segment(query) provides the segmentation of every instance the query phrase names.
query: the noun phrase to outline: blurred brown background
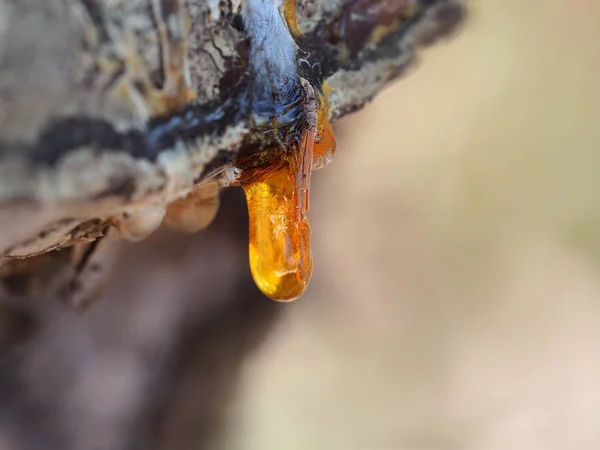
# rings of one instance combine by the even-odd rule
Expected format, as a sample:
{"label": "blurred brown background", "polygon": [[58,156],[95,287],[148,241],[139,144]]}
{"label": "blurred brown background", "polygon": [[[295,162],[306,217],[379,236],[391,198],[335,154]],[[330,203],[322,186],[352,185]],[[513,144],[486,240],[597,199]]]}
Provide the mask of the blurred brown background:
{"label": "blurred brown background", "polygon": [[[246,215],[240,190],[226,190],[217,222],[193,239],[163,230],[142,243],[124,245],[104,298],[82,315],[40,296],[29,295],[11,312],[25,325],[0,357],[0,450],[60,449],[377,450],[583,450],[600,448],[600,224],[600,127],[598,123],[600,108],[600,4],[592,0],[473,0],[471,18],[458,38],[427,51],[418,70],[386,91],[367,109],[337,124],[338,150],[334,163],[315,174],[310,216],[313,229],[314,275],[307,295],[293,304],[276,304],[260,296],[248,273]],[[16,286],[0,286],[0,298]],[[2,322],[2,346],[10,333]]]}
{"label": "blurred brown background", "polygon": [[334,163],[316,175],[312,211],[315,272],[308,296],[289,306],[268,341],[246,365],[240,399],[230,410],[236,421],[225,432],[227,448],[239,450],[313,449],[391,450],[600,449],[600,15],[600,3],[593,1],[530,0],[472,1],[472,18],[458,38],[426,52],[417,72],[380,95],[370,107],[338,124],[338,151]]}

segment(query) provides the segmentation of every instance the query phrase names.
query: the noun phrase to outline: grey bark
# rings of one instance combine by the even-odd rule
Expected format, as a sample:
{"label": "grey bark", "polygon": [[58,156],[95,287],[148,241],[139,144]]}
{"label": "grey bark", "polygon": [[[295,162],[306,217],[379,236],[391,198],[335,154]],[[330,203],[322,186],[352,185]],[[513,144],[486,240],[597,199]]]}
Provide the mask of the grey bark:
{"label": "grey bark", "polygon": [[[239,2],[191,1],[184,4],[189,21],[187,61],[196,98],[177,108],[163,109],[160,102],[165,62],[161,60],[156,14],[148,0],[0,0],[0,260],[28,257],[99,237],[107,218],[149,201],[166,204],[186,195],[192,187],[233,164],[237,155],[258,146],[252,138],[266,130],[250,121],[257,108],[247,100],[253,86],[249,56],[248,30],[240,23]],[[297,70],[315,85],[327,81],[334,90],[331,96],[331,117],[333,121],[364,106],[388,83],[402,75],[415,62],[418,49],[452,33],[463,17],[465,5],[462,0],[400,0],[382,3],[365,0],[298,1],[300,62]],[[389,34],[378,40],[372,39],[376,25],[387,25]],[[146,73],[150,84],[140,94],[139,83]],[[263,147],[274,142],[258,142]]]}

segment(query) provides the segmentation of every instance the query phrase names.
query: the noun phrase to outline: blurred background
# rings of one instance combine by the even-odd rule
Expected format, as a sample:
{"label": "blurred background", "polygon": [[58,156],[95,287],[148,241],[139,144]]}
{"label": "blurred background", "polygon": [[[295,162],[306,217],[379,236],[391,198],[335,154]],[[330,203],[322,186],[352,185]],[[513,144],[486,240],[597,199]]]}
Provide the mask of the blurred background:
{"label": "blurred background", "polygon": [[600,445],[600,27],[600,3],[592,1],[529,0],[471,1],[472,17],[458,37],[425,53],[417,71],[381,94],[369,108],[338,123],[338,150],[334,163],[314,176],[316,186],[310,216],[313,227],[315,271],[308,295],[288,307],[257,355],[246,362],[239,399],[230,409],[235,420],[226,430],[227,448],[250,450],[301,449],[389,450],[598,449]]}
{"label": "blurred background", "polygon": [[[38,306],[22,313],[23,330],[0,360],[0,450],[53,449],[397,450],[600,449],[600,188],[600,3],[590,0],[472,0],[471,17],[458,37],[424,52],[417,71],[380,94],[370,107],[337,123],[338,149],[334,163],[314,175],[310,214],[315,268],[307,295],[292,304],[277,304],[262,297],[252,283],[247,264],[247,234],[244,198],[239,188],[223,191],[220,215],[207,231],[191,238],[163,230],[140,244],[125,244],[104,298],[81,315],[55,303],[29,299]],[[12,335],[2,323],[3,336]]]}

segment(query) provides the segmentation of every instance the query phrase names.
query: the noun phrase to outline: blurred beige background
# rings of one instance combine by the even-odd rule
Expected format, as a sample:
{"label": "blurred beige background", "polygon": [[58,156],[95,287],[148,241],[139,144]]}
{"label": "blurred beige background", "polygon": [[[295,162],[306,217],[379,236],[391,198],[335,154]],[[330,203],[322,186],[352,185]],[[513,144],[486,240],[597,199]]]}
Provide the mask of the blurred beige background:
{"label": "blurred beige background", "polygon": [[600,87],[600,3],[593,0],[473,0],[471,19],[459,37],[425,52],[420,69],[382,94],[370,107],[338,124],[338,152],[334,163],[316,175],[311,214],[316,271],[307,296],[292,304],[268,342],[246,363],[238,400],[231,406],[232,424],[223,432],[222,447],[235,450],[393,450],[600,449]]}

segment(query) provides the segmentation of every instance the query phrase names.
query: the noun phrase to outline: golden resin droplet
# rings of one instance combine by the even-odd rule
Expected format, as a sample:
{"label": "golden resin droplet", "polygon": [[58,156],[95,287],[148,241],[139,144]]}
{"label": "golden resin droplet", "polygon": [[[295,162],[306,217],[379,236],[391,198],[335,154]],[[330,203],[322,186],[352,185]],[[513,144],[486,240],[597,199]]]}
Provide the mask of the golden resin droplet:
{"label": "golden resin droplet", "polygon": [[308,221],[304,214],[305,210],[304,204],[308,194],[302,168],[306,163],[302,155],[290,155],[279,169],[272,171],[264,171],[254,175],[250,181],[241,183],[246,194],[249,212],[250,234],[249,255],[251,271],[256,284],[265,295],[277,301],[291,301],[302,295],[308,285],[312,271],[312,257],[310,247],[310,229]]}
{"label": "golden resin droplet", "polygon": [[[336,150],[336,141],[332,127],[326,115],[323,120],[319,119],[316,134],[316,139],[314,145],[314,153],[312,165],[312,170],[317,170],[322,168],[332,161]],[[322,115],[321,110],[319,110],[318,115]]]}
{"label": "golden resin droplet", "polygon": [[265,295],[276,301],[291,301],[301,296],[307,288],[312,272],[312,256],[310,246],[310,227],[305,214],[309,208],[309,189],[312,170],[322,168],[332,160],[336,147],[336,142],[329,119],[329,106],[327,99],[330,89],[326,84],[320,99],[315,126],[308,126],[303,132],[298,146],[287,151],[278,165],[265,169],[251,169],[243,172],[240,182],[245,192],[249,211],[250,233],[249,255],[251,271],[256,284]]}
{"label": "golden resin droplet", "polygon": [[320,106],[317,111],[317,123],[316,136],[313,151],[314,155],[312,165],[312,170],[317,170],[322,168],[332,161],[336,150],[336,141],[332,126],[329,120],[329,105],[328,98],[332,89],[326,81],[322,86],[323,94],[319,94]]}

